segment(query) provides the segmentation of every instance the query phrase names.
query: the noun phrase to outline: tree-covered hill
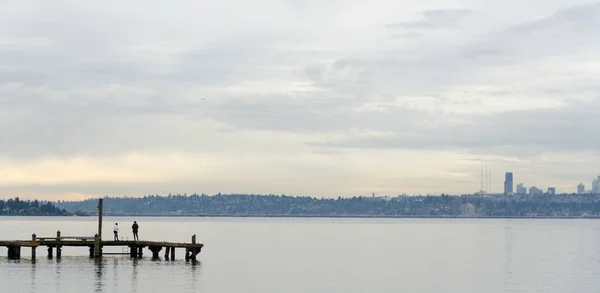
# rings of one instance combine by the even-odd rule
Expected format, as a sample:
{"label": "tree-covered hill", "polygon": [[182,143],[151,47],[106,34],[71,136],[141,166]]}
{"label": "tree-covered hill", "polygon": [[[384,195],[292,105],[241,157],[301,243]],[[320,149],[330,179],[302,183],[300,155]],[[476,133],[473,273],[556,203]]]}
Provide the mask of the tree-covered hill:
{"label": "tree-covered hill", "polygon": [[[600,195],[585,194],[539,195],[531,196],[525,195],[505,196],[499,195],[421,196],[329,198],[299,197],[280,195],[254,195],[232,194],[202,195],[194,194],[189,196],[184,194],[163,196],[153,195],[137,198],[104,197],[104,214],[121,215],[219,215],[242,216],[473,216],[506,217],[572,217],[600,215]],[[84,201],[70,202],[61,201],[56,203],[58,207],[71,211],[77,210],[94,214],[97,210],[97,199],[89,199]]]}
{"label": "tree-covered hill", "polygon": [[25,201],[20,199],[18,197],[5,200],[0,200],[0,215],[11,215],[34,216],[62,216],[71,214],[64,209],[60,209],[50,202],[41,202],[37,200],[30,201],[30,200]]}

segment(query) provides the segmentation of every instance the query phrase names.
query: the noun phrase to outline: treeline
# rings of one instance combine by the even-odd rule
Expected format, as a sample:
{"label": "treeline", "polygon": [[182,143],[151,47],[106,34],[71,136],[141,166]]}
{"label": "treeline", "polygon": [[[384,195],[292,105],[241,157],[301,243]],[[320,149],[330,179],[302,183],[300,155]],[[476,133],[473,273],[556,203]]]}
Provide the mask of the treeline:
{"label": "treeline", "polygon": [[41,202],[37,200],[27,200],[25,201],[18,198],[20,197],[16,197],[6,200],[0,200],[0,215],[11,215],[34,216],[62,216],[72,214],[63,209],[58,208],[50,202]]}
{"label": "treeline", "polygon": [[[204,194],[180,195],[169,194],[168,196],[151,195],[139,198],[104,197],[104,213],[116,215],[219,215],[242,216],[399,216],[469,216],[522,217],[538,216],[549,217],[572,217],[600,215],[600,195],[580,195],[574,194],[522,196],[478,195],[463,195],[376,197],[329,198],[299,197],[280,195],[272,195],[218,194],[209,196]],[[97,211],[97,199],[89,199],[84,201],[70,202],[59,201],[55,204],[61,208],[71,211],[81,211],[93,214]]]}

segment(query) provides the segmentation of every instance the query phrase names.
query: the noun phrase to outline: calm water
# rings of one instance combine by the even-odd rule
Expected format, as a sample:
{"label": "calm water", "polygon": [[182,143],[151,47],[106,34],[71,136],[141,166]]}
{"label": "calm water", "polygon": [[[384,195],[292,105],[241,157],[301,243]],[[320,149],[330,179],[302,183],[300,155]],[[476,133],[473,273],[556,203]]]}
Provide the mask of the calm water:
{"label": "calm water", "polygon": [[[8,261],[5,247],[0,248],[0,292],[207,292],[239,293],[243,292],[457,292],[600,292],[600,220],[549,220],[373,219],[288,219],[234,218],[135,218],[140,225],[140,238],[151,240],[190,241],[191,234],[196,233],[205,246],[196,265],[182,261],[183,251],[179,249],[176,261],[151,260],[148,249],[141,261],[122,256],[106,256],[100,261],[89,260],[86,248],[64,248],[61,261],[47,259],[45,249],[38,249],[38,261],[31,264],[29,249],[24,249],[21,261]],[[80,217],[58,218],[20,217],[0,217],[0,239],[29,239],[34,232],[39,236],[50,236],[61,230],[62,235],[92,235],[96,228],[95,218]],[[111,237],[112,223],[119,222],[122,227],[122,236],[131,238],[130,227],[134,219],[106,217],[103,238]],[[104,250],[120,252],[119,247]]]}

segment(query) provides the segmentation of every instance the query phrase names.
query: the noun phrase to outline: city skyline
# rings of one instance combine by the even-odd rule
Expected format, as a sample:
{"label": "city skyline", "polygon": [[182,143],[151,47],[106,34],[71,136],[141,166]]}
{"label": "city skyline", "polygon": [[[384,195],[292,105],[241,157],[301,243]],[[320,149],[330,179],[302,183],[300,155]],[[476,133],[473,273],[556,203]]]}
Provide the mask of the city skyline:
{"label": "city skyline", "polygon": [[533,183],[526,184],[526,182],[517,180],[514,179],[514,172],[510,171],[504,172],[503,182],[501,191],[493,190],[491,181],[493,178],[491,175],[491,170],[488,165],[488,163],[482,160],[480,163],[480,174],[479,178],[480,182],[480,189],[473,194],[496,194],[509,195],[518,194],[523,195],[532,193],[533,194],[600,194],[600,175],[599,175],[591,180],[591,189],[586,189],[586,185],[581,181],[576,185],[574,191],[562,188],[557,188],[555,184],[551,183],[548,185],[537,185]]}
{"label": "city skyline", "polygon": [[502,193],[505,171],[515,172],[515,183],[526,182],[555,187],[558,193],[575,191],[578,183],[600,173],[597,129],[600,50],[600,3],[561,0],[501,1],[325,1],[182,1],[176,4],[143,1],[111,2],[99,8],[82,2],[3,1],[0,13],[0,104],[0,197],[37,198],[47,200],[177,193],[231,193],[286,194],[333,197],[378,194],[470,194],[480,190],[480,162],[488,164],[491,176],[483,188]]}
{"label": "city skyline", "polygon": [[[557,189],[554,185],[542,186],[531,183],[528,185],[524,182],[523,182],[515,183],[513,172],[505,172],[503,190],[501,193],[505,195],[516,194],[529,194],[533,187],[534,193],[563,194],[600,194],[600,175],[599,175],[591,180],[591,189],[586,189],[586,185],[581,181],[576,185],[576,189],[573,191]],[[500,194],[487,189],[479,191],[494,194],[492,193]],[[489,180],[486,174],[485,181]],[[483,183],[483,172],[481,179]],[[545,186],[546,191],[543,190]],[[485,186],[488,186],[487,182]]]}

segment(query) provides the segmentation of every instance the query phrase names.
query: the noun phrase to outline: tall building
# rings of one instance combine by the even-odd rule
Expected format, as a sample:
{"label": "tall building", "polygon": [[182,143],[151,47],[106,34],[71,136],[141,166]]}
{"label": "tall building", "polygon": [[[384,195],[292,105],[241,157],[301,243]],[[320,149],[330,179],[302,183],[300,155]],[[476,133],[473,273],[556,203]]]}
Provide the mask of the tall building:
{"label": "tall building", "polygon": [[505,195],[509,195],[513,193],[513,174],[512,172],[508,172],[505,174],[504,189],[504,193]]}
{"label": "tall building", "polygon": [[549,187],[548,190],[548,194],[551,195],[555,195],[556,193],[556,191],[554,187]]}
{"label": "tall building", "polygon": [[580,183],[577,187],[577,193],[580,194],[584,194],[585,192],[585,186],[581,181]]}
{"label": "tall building", "polygon": [[529,194],[532,195],[539,195],[543,194],[543,191],[541,189],[537,188],[534,186],[533,186],[529,188]]}
{"label": "tall building", "polygon": [[591,192],[594,194],[598,194],[599,193],[598,190],[598,180],[596,179],[594,179],[592,183],[592,188]]}
{"label": "tall building", "polygon": [[516,189],[516,193],[520,195],[525,195],[527,194],[527,190],[526,187],[524,187],[523,183],[519,183],[518,185],[517,183]]}

